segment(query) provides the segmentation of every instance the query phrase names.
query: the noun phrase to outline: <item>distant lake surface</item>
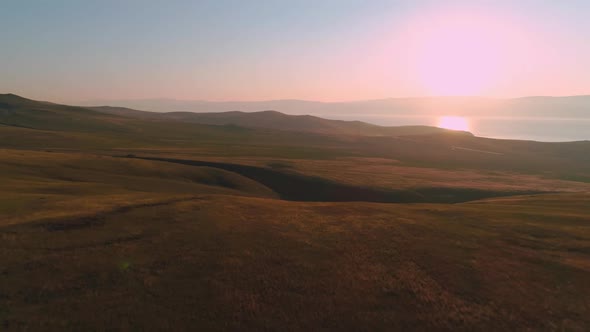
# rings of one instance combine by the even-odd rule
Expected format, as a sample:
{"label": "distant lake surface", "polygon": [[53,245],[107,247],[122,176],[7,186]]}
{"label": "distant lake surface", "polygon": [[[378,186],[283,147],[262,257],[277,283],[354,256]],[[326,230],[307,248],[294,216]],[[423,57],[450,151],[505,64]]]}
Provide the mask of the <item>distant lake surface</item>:
{"label": "distant lake surface", "polygon": [[[512,139],[530,140],[554,142],[590,140],[590,118],[529,118],[519,117],[515,118],[501,117],[465,117],[469,123],[470,130],[474,135],[493,138]],[[393,116],[377,115],[353,116],[344,115],[340,116],[330,116],[330,118],[345,120],[358,120],[384,126],[424,125],[437,126],[439,120],[437,117],[417,116],[413,117],[405,116]]]}

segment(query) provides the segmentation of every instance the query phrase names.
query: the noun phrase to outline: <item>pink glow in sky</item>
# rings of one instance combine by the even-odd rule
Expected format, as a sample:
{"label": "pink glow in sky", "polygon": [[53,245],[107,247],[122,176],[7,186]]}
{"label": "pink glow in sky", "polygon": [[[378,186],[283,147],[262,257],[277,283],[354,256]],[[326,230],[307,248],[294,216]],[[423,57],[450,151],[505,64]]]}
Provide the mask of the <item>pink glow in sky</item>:
{"label": "pink glow in sky", "polygon": [[527,55],[534,53],[534,48],[531,44],[534,35],[528,33],[523,23],[517,24],[505,18],[501,19],[490,13],[443,11],[417,18],[409,23],[405,44],[408,48],[407,56],[408,70],[427,95],[474,95],[487,94],[501,83],[504,77],[515,74],[515,70],[526,62]]}
{"label": "pink glow in sky", "polygon": [[158,98],[232,100],[300,99],[328,101],[443,95],[478,95],[494,97],[514,97],[534,95],[567,95],[590,94],[590,2],[586,0],[554,1],[383,0],[359,0],[237,1],[228,0],[123,2],[112,0],[77,2],[57,0],[49,2],[11,2],[0,14],[0,38],[3,44],[0,68],[0,92],[12,92],[38,99],[57,101]]}

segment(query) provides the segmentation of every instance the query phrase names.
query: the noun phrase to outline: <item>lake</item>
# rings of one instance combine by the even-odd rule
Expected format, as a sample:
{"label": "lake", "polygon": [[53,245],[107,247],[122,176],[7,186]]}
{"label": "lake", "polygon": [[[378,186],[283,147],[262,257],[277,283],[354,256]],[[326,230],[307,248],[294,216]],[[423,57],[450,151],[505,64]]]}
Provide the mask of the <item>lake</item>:
{"label": "lake", "polygon": [[[495,138],[529,140],[553,142],[590,140],[590,118],[547,118],[541,117],[535,118],[515,117],[517,118],[499,117],[465,117],[469,124],[470,130],[476,136]],[[379,125],[388,126],[421,125],[437,126],[439,121],[438,117],[416,116],[390,116],[375,114],[376,115],[350,116],[346,115],[330,116],[330,118],[344,120],[358,120]]]}

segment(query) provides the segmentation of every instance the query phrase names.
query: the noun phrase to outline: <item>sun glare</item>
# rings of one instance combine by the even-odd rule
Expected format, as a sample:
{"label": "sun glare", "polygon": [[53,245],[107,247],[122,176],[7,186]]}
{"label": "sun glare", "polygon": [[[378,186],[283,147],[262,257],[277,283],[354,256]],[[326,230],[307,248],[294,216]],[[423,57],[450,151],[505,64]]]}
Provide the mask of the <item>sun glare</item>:
{"label": "sun glare", "polygon": [[408,46],[409,68],[416,82],[427,94],[440,96],[459,95],[463,96],[484,94],[495,87],[501,79],[501,74],[507,65],[506,50],[516,50],[520,48],[519,38],[512,28],[507,23],[490,15],[472,13],[450,12],[444,12],[431,15],[426,15],[409,25]]}
{"label": "sun glare", "polygon": [[438,127],[446,129],[461,131],[469,131],[469,123],[467,119],[463,117],[455,116],[444,116],[439,118],[439,120]]}

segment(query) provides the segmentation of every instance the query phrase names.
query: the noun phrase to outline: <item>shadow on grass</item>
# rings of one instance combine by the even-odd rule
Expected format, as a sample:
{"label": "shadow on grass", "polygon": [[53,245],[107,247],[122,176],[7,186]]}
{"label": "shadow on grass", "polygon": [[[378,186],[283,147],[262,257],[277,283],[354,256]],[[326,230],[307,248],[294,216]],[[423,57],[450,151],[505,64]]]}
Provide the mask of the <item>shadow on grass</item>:
{"label": "shadow on grass", "polygon": [[336,202],[357,201],[391,203],[459,203],[487,198],[518,195],[537,194],[544,193],[537,191],[496,191],[467,188],[449,188],[439,187],[391,190],[342,184],[321,178],[267,168],[227,163],[177,159],[150,157],[126,156],[128,158],[132,158],[173,163],[194,166],[218,168],[236,173],[261,183],[275,192],[284,200],[316,202]]}

